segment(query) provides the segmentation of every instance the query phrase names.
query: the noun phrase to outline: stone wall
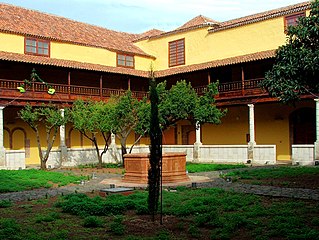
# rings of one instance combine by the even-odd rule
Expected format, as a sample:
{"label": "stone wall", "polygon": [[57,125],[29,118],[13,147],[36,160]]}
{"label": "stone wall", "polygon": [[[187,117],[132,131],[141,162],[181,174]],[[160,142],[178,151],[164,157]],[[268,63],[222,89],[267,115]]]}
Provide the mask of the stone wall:
{"label": "stone wall", "polygon": [[300,165],[304,166],[309,165],[314,165],[314,145],[312,144],[307,145],[305,144],[302,144],[298,145],[292,145],[292,164],[295,165]]}

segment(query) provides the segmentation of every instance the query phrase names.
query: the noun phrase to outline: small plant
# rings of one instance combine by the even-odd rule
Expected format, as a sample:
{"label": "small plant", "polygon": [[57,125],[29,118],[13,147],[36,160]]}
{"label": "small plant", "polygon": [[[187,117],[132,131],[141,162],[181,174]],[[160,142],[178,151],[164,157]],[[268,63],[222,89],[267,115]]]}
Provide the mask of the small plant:
{"label": "small plant", "polygon": [[83,226],[89,228],[93,228],[102,227],[103,225],[103,221],[99,218],[95,216],[89,216],[84,219]]}
{"label": "small plant", "polygon": [[111,232],[115,235],[120,236],[124,235],[125,231],[125,226],[123,224],[123,216],[121,215],[117,216],[115,216],[114,221],[110,224],[110,228]]}
{"label": "small plant", "polygon": [[201,235],[199,228],[196,226],[192,225],[188,228],[188,232],[193,238],[200,239],[200,235]]}
{"label": "small plant", "polygon": [[52,222],[56,220],[61,218],[59,213],[53,212],[50,213],[45,215],[37,215],[35,221],[37,223],[48,222]]}
{"label": "small plant", "polygon": [[164,230],[162,230],[157,234],[156,239],[157,240],[169,240],[171,239],[170,234],[168,231],[163,229]]}
{"label": "small plant", "polygon": [[9,236],[11,240],[12,239],[19,239],[15,237],[18,235],[17,234],[21,231],[19,224],[17,223],[15,219],[7,218],[3,219],[0,219],[0,239],[8,239]]}
{"label": "small plant", "polygon": [[1,200],[0,203],[0,208],[7,208],[12,206],[13,205],[11,201],[7,200]]}

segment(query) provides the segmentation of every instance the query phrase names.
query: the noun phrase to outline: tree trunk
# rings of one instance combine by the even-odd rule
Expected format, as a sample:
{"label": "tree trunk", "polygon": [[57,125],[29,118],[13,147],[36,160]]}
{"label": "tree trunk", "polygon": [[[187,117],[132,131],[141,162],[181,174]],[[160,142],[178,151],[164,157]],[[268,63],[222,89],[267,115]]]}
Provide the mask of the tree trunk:
{"label": "tree trunk", "polygon": [[42,160],[44,160],[42,151],[41,146],[40,137],[38,128],[34,128],[33,130],[35,131],[36,135],[38,149],[40,161],[40,167],[42,170],[46,170],[47,169],[46,166],[46,162]]}
{"label": "tree trunk", "polygon": [[102,155],[100,155],[99,150],[99,148],[97,142],[95,138],[93,138],[93,141],[92,141],[95,147],[98,159],[98,163],[97,168],[100,169],[102,168]]}

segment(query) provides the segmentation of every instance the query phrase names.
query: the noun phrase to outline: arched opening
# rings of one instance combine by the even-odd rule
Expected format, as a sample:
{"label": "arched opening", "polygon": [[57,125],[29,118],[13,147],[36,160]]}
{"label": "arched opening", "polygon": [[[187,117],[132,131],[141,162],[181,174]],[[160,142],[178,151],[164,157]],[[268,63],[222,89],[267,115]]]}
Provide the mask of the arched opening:
{"label": "arched opening", "polygon": [[316,140],[316,130],[315,132],[316,126],[315,124],[316,120],[315,109],[313,108],[301,108],[291,113],[289,121],[290,121],[290,135],[291,143],[294,144],[313,144]]}

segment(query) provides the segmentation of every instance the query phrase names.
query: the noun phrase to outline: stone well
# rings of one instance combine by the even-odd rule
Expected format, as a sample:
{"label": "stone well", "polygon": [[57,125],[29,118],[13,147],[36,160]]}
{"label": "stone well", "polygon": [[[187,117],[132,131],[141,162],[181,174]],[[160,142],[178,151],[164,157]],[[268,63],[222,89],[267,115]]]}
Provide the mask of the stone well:
{"label": "stone well", "polygon": [[[189,182],[190,180],[186,173],[186,153],[163,153],[162,158],[162,181],[165,185],[165,183],[172,183]],[[148,184],[148,170],[150,166],[149,161],[149,153],[137,153],[135,154],[128,154],[124,155],[125,165],[125,172],[123,182],[144,184]]]}

